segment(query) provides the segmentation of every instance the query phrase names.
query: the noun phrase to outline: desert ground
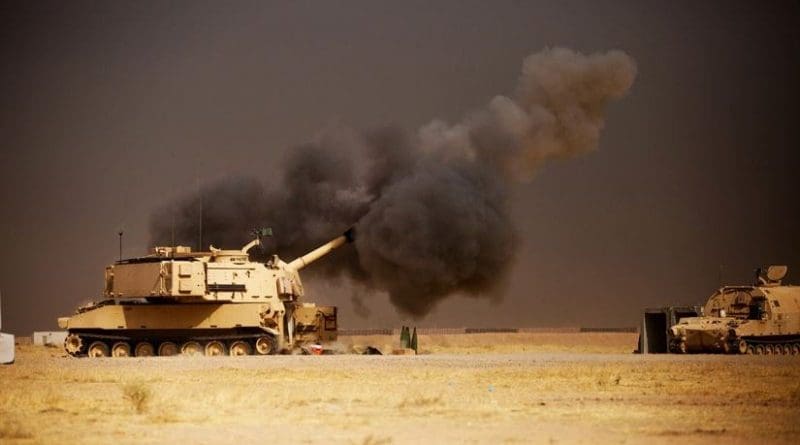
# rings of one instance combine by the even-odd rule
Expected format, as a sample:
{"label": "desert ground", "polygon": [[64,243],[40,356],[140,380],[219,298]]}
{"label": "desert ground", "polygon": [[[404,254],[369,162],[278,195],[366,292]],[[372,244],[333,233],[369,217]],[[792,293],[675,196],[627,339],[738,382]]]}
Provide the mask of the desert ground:
{"label": "desert ground", "polygon": [[[68,357],[58,347],[18,346],[16,364],[0,366],[0,443],[116,444],[137,443],[340,443],[344,444],[497,443],[618,443],[623,444],[698,443],[796,443],[800,433],[800,356],[634,355],[636,333],[565,333],[557,334],[476,334],[420,336],[420,356],[367,356],[352,354],[316,356],[182,357],[80,359]],[[369,344],[389,351],[397,341],[389,336],[343,337],[339,349],[351,352]]]}

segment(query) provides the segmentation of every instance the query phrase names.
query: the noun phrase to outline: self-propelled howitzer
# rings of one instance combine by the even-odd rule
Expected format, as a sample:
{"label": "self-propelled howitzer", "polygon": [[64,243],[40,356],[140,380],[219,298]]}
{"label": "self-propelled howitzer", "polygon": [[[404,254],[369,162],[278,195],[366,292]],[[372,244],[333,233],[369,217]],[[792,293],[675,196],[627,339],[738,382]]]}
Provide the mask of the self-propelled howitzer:
{"label": "self-propelled howitzer", "polygon": [[725,286],[711,295],[704,307],[702,316],[683,318],[668,330],[669,350],[678,353],[707,352],[753,354],[800,354],[800,287],[781,284],[787,272],[787,266],[771,266],[756,271],[756,281],[753,285]]}
{"label": "self-propelled howitzer", "polygon": [[304,290],[299,274],[301,269],[353,239],[353,231],[349,230],[340,236],[287,264],[274,254],[266,263],[250,261],[248,251],[262,242],[257,238],[238,250],[222,250],[211,246],[209,252],[193,252],[187,247],[155,247],[151,255],[121,260],[106,267],[104,299],[79,308],[73,316],[58,319],[59,326],[68,331],[64,349],[73,356],[105,357],[145,356],[194,355],[265,355],[291,349],[302,344],[335,341],[337,333],[337,311],[335,307],[303,302]]}

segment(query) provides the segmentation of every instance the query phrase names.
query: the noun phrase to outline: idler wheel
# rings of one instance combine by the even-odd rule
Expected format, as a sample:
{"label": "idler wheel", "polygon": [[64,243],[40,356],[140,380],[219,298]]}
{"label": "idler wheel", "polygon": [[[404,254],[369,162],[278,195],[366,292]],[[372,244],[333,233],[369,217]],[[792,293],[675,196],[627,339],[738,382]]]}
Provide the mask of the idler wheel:
{"label": "idler wheel", "polygon": [[109,357],[109,348],[107,344],[101,341],[95,341],[88,346],[87,353],[87,357]]}
{"label": "idler wheel", "polygon": [[180,350],[182,355],[193,356],[199,356],[203,355],[203,348],[198,341],[188,341],[182,345]]}
{"label": "idler wheel", "polygon": [[265,355],[274,354],[277,350],[276,343],[274,337],[270,336],[262,336],[257,339],[255,346],[256,352],[260,355]]}
{"label": "idler wheel", "polygon": [[225,346],[222,342],[218,341],[209,341],[205,346],[205,356],[218,356],[225,355],[226,351]]}
{"label": "idler wheel", "polygon": [[176,343],[170,342],[162,342],[158,349],[158,356],[174,356],[178,354],[179,350]]}
{"label": "idler wheel", "polygon": [[234,341],[229,348],[229,354],[232,356],[241,356],[250,355],[252,349],[248,343],[244,341]]}
{"label": "idler wheel", "polygon": [[83,347],[83,341],[78,335],[74,334],[69,334],[65,339],[64,345],[65,349],[69,354],[74,356],[79,355]]}
{"label": "idler wheel", "polygon": [[155,355],[155,348],[151,343],[147,342],[140,342],[136,344],[134,349],[134,353],[136,357],[147,357]]}
{"label": "idler wheel", "polygon": [[131,350],[130,345],[126,342],[117,342],[112,345],[111,351],[111,355],[114,357],[129,357],[131,354]]}
{"label": "idler wheel", "polygon": [[746,341],[741,339],[740,338],[737,345],[737,349],[739,354],[747,354],[748,352],[748,345]]}

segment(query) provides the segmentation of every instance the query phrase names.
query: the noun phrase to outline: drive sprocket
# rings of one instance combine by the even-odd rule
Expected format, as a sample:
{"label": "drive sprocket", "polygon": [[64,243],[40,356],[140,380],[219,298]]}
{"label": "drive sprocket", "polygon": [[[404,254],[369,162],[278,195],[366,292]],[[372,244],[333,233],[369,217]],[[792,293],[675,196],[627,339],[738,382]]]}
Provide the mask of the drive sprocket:
{"label": "drive sprocket", "polygon": [[65,349],[70,355],[75,356],[80,355],[83,351],[84,345],[83,341],[79,335],[75,334],[69,334],[65,339],[64,345]]}

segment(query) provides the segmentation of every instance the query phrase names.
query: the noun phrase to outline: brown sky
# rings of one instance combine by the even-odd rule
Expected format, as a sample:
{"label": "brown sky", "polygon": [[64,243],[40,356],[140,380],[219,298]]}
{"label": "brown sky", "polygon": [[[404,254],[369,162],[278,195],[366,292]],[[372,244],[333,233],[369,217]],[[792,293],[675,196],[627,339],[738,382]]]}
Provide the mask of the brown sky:
{"label": "brown sky", "polygon": [[[638,78],[629,96],[611,106],[599,150],[581,158],[547,165],[535,180],[515,191],[513,206],[522,244],[506,297],[498,304],[458,297],[447,300],[418,326],[632,326],[645,306],[702,301],[718,283],[721,264],[725,281],[747,282],[755,265],[787,263],[794,282],[800,282],[800,231],[798,227],[800,152],[800,6],[795,2],[517,2],[425,2],[195,2],[108,4],[101,2],[4,2],[0,9],[0,241],[0,278],[4,330],[22,334],[55,327],[55,318],[100,294],[104,265],[117,257],[117,229],[125,229],[125,254],[138,256],[148,248],[148,220],[154,209],[204,183],[230,175],[260,176],[268,183],[285,148],[308,140],[335,123],[362,129],[389,123],[413,130],[437,117],[452,122],[514,86],[523,57],[548,46],[563,46],[585,52],[622,49],[638,61]],[[366,299],[373,316],[356,317],[347,295],[333,287],[306,277],[314,300],[340,305],[343,327],[392,326],[401,322],[384,295]]]}

